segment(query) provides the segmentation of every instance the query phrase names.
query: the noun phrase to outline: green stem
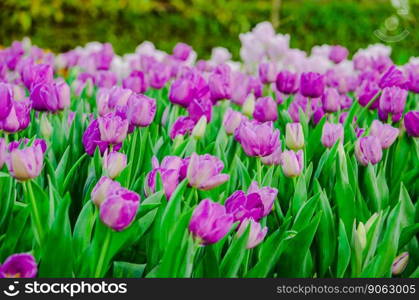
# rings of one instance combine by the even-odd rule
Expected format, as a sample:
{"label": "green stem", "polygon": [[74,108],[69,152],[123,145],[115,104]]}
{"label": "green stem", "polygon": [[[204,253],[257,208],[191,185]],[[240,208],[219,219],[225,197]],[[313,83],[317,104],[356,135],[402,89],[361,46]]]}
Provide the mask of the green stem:
{"label": "green stem", "polygon": [[262,166],[261,159],[258,157],[256,158],[257,162],[257,171],[258,181],[261,186],[262,184]]}
{"label": "green stem", "polygon": [[29,201],[31,206],[33,219],[34,224],[37,232],[36,235],[37,240],[39,245],[40,245],[43,240],[44,234],[40,216],[35,197],[33,192],[32,185],[30,181],[24,183],[24,187],[25,186],[29,196]]}
{"label": "green stem", "polygon": [[247,274],[248,270],[250,255],[251,249],[246,249],[244,260],[243,267],[243,274]]}
{"label": "green stem", "polygon": [[105,259],[107,255],[108,250],[111,238],[111,229],[107,228],[107,232],[104,240],[103,243],[100,254],[97,266],[94,277],[97,278],[98,278],[102,275]]}

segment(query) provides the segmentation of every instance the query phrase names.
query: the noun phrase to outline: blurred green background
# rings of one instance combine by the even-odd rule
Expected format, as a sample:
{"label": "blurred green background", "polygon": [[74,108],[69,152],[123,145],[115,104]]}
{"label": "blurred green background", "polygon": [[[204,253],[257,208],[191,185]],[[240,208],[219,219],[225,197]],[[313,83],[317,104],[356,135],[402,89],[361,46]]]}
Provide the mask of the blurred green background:
{"label": "blurred green background", "polygon": [[392,0],[402,4],[409,3],[409,12],[401,16],[396,14],[396,9],[389,0],[237,0],[45,0],[0,0],[0,45],[8,45],[14,40],[28,35],[36,45],[56,51],[65,51],[94,40],[111,42],[117,53],[121,54],[133,51],[140,42],[147,40],[154,42],[160,49],[170,51],[176,42],[183,41],[191,44],[201,57],[208,58],[212,47],[219,46],[228,47],[236,59],[239,57],[240,44],[238,35],[251,29],[255,24],[266,20],[273,21],[279,32],[291,34],[291,46],[309,50],[312,46],[325,43],[346,45],[351,53],[372,43],[383,42],[373,32],[380,30],[390,37],[395,36],[406,30],[411,33],[401,41],[388,43],[393,47],[393,59],[400,64],[406,62],[410,56],[418,56],[419,48],[417,21],[414,15],[419,11],[419,0]]}

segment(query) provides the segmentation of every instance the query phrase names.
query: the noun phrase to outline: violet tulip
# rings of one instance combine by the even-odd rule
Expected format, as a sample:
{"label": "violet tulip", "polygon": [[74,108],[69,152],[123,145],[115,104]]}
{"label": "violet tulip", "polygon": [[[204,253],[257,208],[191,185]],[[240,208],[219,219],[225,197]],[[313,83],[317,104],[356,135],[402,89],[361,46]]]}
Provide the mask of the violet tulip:
{"label": "violet tulip", "polygon": [[[99,123],[98,120],[93,120],[90,124],[84,133],[82,138],[82,142],[85,150],[88,155],[92,156],[94,153],[97,147],[98,147],[102,155],[103,154],[108,148],[110,144],[107,142],[101,140],[101,135],[99,127]],[[119,144],[115,146],[114,145],[113,150],[117,151],[121,148],[122,144]]]}
{"label": "violet tulip", "polygon": [[127,108],[128,106],[127,112],[128,118],[130,125],[138,127],[145,127],[150,125],[154,120],[157,108],[156,105],[156,100],[141,94],[133,94],[128,98]]}
{"label": "violet tulip", "polygon": [[164,63],[157,62],[155,63],[154,63],[152,67],[147,74],[148,81],[151,87],[155,89],[160,89],[164,87],[164,86],[170,78],[171,73],[171,69],[170,66]]}
{"label": "violet tulip", "polygon": [[327,88],[321,98],[323,106],[323,109],[327,112],[337,112],[340,108],[341,95],[339,93],[336,88]]}
{"label": "violet tulip", "polygon": [[12,149],[6,159],[6,163],[10,174],[15,178],[21,181],[24,181],[35,178],[40,175],[43,167],[44,153],[41,144],[33,144],[33,145],[25,147],[21,149],[17,148]]}
{"label": "violet tulip", "polygon": [[250,223],[248,242],[247,240],[247,243],[246,248],[249,249],[255,248],[257,246],[265,239],[268,229],[266,225],[263,229],[261,225],[261,224],[252,219],[245,219],[240,225],[237,231],[237,236],[239,237],[243,235],[246,231],[246,230]]}
{"label": "violet tulip", "polygon": [[276,79],[276,84],[277,90],[285,94],[293,94],[297,92],[298,88],[298,75],[287,70],[282,70],[284,71],[279,72]]}
{"label": "violet tulip", "polygon": [[0,267],[0,278],[33,278],[37,275],[38,269],[37,264],[32,254],[26,253],[20,253],[18,254],[14,254],[8,257]]}
{"label": "violet tulip", "polygon": [[379,100],[379,106],[378,111],[380,119],[386,122],[388,118],[388,114],[391,114],[392,120],[394,123],[400,120],[405,107],[408,91],[395,86],[392,87],[387,87],[383,89],[381,96]]}
{"label": "violet tulip", "polygon": [[263,187],[260,188],[257,182],[253,181],[249,187],[247,191],[247,194],[256,193],[259,195],[264,206],[263,217],[267,216],[272,210],[274,203],[278,193],[278,191],[276,188],[272,188],[267,186]]}
{"label": "violet tulip", "polygon": [[304,135],[302,126],[300,123],[296,122],[297,123],[287,123],[286,126],[286,146],[291,149],[296,150],[301,149],[303,148],[305,143],[304,139]]}
{"label": "violet tulip", "polygon": [[226,131],[228,135],[234,134],[235,130],[240,126],[241,122],[248,120],[246,116],[244,116],[241,112],[235,111],[230,108],[228,108],[224,115],[223,124],[223,126]]}
{"label": "violet tulip", "polygon": [[304,164],[303,161],[303,152],[304,151],[300,150],[297,152],[295,152],[291,150],[287,150],[282,153],[281,159],[282,169],[286,177],[294,177],[299,176],[302,172]]}
{"label": "violet tulip", "polygon": [[344,137],[344,133],[342,124],[335,124],[327,122],[323,125],[321,141],[324,147],[330,148],[333,147],[338,140],[342,142]]}
{"label": "violet tulip", "polygon": [[280,142],[278,148],[276,148],[272,154],[260,158],[262,163],[265,165],[269,165],[270,166],[275,165],[279,165],[281,162],[281,155],[282,153],[281,144]]}
{"label": "violet tulip", "polygon": [[162,181],[163,186],[165,194],[168,200],[170,200],[171,195],[172,195],[179,183],[179,171],[175,169],[170,169],[159,168],[152,170],[147,176],[147,182],[149,189],[153,192],[155,192],[156,182],[156,175],[159,174]]}
{"label": "violet tulip", "polygon": [[224,166],[223,162],[218,158],[214,156],[208,154],[200,155],[193,153],[190,159],[187,171],[187,178],[191,186],[201,190],[209,190],[218,186],[229,180],[230,175],[226,174],[222,174],[221,171],[223,170]]}
{"label": "violet tulip", "polygon": [[101,141],[114,145],[122,143],[127,136],[128,128],[129,123],[127,119],[122,117],[121,114],[115,113],[109,113],[104,116],[98,118],[98,124],[100,133],[100,137]]}
{"label": "violet tulip", "polygon": [[227,213],[229,213],[233,215],[235,221],[241,222],[248,218],[252,218],[258,222],[263,216],[264,208],[260,195],[256,193],[251,193],[247,194],[240,190],[235,192],[226,200],[225,205]]}
{"label": "violet tulip", "polygon": [[419,111],[409,111],[404,117],[404,127],[405,127],[408,134],[413,137],[419,137]]}
{"label": "violet tulip", "polygon": [[94,78],[94,83],[99,87],[111,88],[112,86],[116,85],[117,81],[117,78],[115,73],[111,71],[105,70],[100,70],[102,71],[97,71]]}
{"label": "violet tulip", "polygon": [[54,72],[52,66],[48,64],[37,64],[29,63],[22,66],[20,72],[21,78],[24,84],[28,90],[31,90],[35,85],[53,82],[53,74]]}
{"label": "violet tulip", "polygon": [[12,101],[12,107],[8,115],[2,120],[0,120],[0,128],[6,132],[11,133],[15,133],[21,131],[25,129],[29,126],[30,122],[31,103],[28,98],[22,101]]}
{"label": "violet tulip", "polygon": [[398,86],[402,86],[406,81],[402,72],[395,67],[395,65],[392,65],[382,76],[379,81],[379,87],[382,89],[389,87]]}
{"label": "violet tulip", "polygon": [[208,98],[204,97],[199,99],[196,98],[191,101],[188,106],[188,110],[189,116],[193,121],[198,122],[204,115],[209,123],[211,121],[213,105],[212,101]]}
{"label": "violet tulip", "polygon": [[188,106],[194,98],[195,96],[194,85],[192,81],[190,79],[186,78],[177,78],[171,85],[169,95],[169,99],[172,103],[180,105],[184,107],[188,107]]}
{"label": "violet tulip", "polygon": [[225,208],[223,205],[214,202],[209,199],[203,199],[195,209],[189,224],[189,229],[195,238],[199,240],[201,244],[206,245],[215,243],[222,239],[230,230],[233,224],[233,216],[227,213]]}
{"label": "violet tulip", "polygon": [[112,192],[120,188],[121,188],[121,186],[119,182],[114,181],[108,177],[104,176],[102,176],[93,189],[91,193],[91,199],[94,204],[98,207],[103,203]]}
{"label": "violet tulip", "polygon": [[225,65],[219,65],[214,71],[209,78],[208,83],[212,101],[215,102],[219,100],[226,99],[230,99],[232,92],[231,71],[229,66]]}
{"label": "violet tulip", "polygon": [[103,160],[103,166],[106,171],[106,172],[110,178],[114,179],[115,178],[126,168],[127,164],[127,157],[125,154],[118,152],[114,151],[110,153],[105,153]]}
{"label": "violet tulip", "polygon": [[[358,99],[360,105],[365,107],[379,92],[380,90],[378,84],[372,81],[368,80],[364,80],[361,84],[356,90],[356,96]],[[379,103],[379,99],[378,98],[374,100],[374,101],[369,107],[369,109],[375,109],[378,107]]]}
{"label": "violet tulip", "polygon": [[4,83],[0,82],[0,121],[8,116],[13,106],[13,89],[11,85],[9,84]]}
{"label": "violet tulip", "polygon": [[193,129],[195,126],[195,122],[189,117],[181,116],[174,122],[170,130],[170,138],[174,140],[177,135],[183,135],[191,133]]}
{"label": "violet tulip", "polygon": [[142,93],[146,92],[147,88],[145,77],[143,72],[138,70],[133,70],[128,77],[124,78],[122,82],[123,88],[132,90],[133,92],[138,93]]}
{"label": "violet tulip", "polygon": [[274,128],[272,122],[266,122],[261,124],[253,121],[243,121],[240,125],[235,132],[235,139],[242,145],[243,149],[248,156],[257,156],[261,157],[271,155],[279,146],[279,137],[280,131]]}
{"label": "violet tulip", "polygon": [[264,97],[257,99],[253,113],[253,117],[258,121],[260,122],[275,121],[278,119],[278,114],[277,105],[275,101],[270,97]]}
{"label": "violet tulip", "polygon": [[174,48],[173,51],[173,56],[177,59],[181,60],[182,61],[186,61],[189,57],[192,52],[192,47],[184,43],[177,43]]}
{"label": "violet tulip", "polygon": [[337,64],[346,59],[349,53],[348,49],[344,47],[339,45],[335,45],[330,48],[329,57],[330,60]]}
{"label": "violet tulip", "polygon": [[378,138],[380,142],[383,149],[386,149],[390,147],[394,142],[398,136],[399,134],[399,129],[395,128],[388,124],[384,124],[378,120],[374,120],[372,123],[370,131],[370,135]]}
{"label": "violet tulip", "polygon": [[277,70],[275,64],[271,62],[266,62],[259,64],[259,77],[262,83],[267,84],[275,82],[277,74]]}
{"label": "violet tulip", "polygon": [[37,84],[32,88],[30,96],[32,103],[34,110],[55,112],[69,107],[70,103],[70,88],[64,80],[60,79],[55,82]]}
{"label": "violet tulip", "polygon": [[355,155],[358,160],[362,165],[366,166],[370,163],[373,165],[377,164],[382,158],[382,149],[380,141],[377,137],[373,136],[365,136],[367,137],[362,137],[358,139],[355,145]]}
{"label": "violet tulip", "polygon": [[316,98],[322,96],[324,89],[325,84],[324,79],[324,75],[322,75],[318,73],[313,72],[309,72],[307,73],[303,73],[301,74],[300,83],[300,93],[305,96],[307,97]]}

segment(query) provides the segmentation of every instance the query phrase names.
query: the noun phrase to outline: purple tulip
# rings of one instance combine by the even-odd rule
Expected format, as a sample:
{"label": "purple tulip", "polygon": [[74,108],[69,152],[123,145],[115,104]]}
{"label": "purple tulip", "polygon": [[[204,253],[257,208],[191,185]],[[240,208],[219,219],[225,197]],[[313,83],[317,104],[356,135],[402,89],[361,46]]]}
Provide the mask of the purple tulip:
{"label": "purple tulip", "polygon": [[228,108],[228,109],[225,113],[223,121],[223,124],[224,128],[229,135],[234,134],[235,130],[240,126],[241,122],[246,121],[248,120],[246,116],[245,116],[241,113],[237,111],[235,111],[230,108]]}
{"label": "purple tulip", "polygon": [[244,103],[250,92],[251,87],[250,86],[251,81],[251,77],[241,72],[232,72],[231,77],[231,101],[236,104],[241,106]]}
{"label": "purple tulip", "polygon": [[[28,146],[31,141],[30,139],[26,138],[25,138],[18,141],[14,141],[9,143],[8,147],[8,151],[11,152],[16,149],[22,148],[26,146]],[[47,149],[47,145],[44,139],[35,139],[32,145],[35,146],[40,146],[43,153],[45,153]]]}
{"label": "purple tulip", "polygon": [[46,111],[55,112],[69,107],[70,103],[70,88],[64,80],[60,79],[55,82],[43,83],[35,85],[32,89],[30,96],[32,103],[34,109],[40,111]]}
{"label": "purple tulip", "polygon": [[419,64],[410,64],[412,65],[408,65],[405,70],[406,70],[408,78],[408,83],[407,85],[409,90],[415,93],[419,93]]}
{"label": "purple tulip", "polygon": [[[365,107],[379,92],[380,90],[377,83],[368,80],[364,80],[361,84],[356,90],[356,95],[358,99],[360,105]],[[379,103],[379,99],[378,98],[370,105],[369,109],[373,110],[374,109],[378,108]]]}
{"label": "purple tulip", "polygon": [[10,70],[14,70],[21,58],[24,55],[24,51],[22,42],[14,41],[11,46],[7,49],[5,50],[7,53],[5,62]]}
{"label": "purple tulip", "polygon": [[[101,140],[101,135],[99,127],[99,123],[98,120],[93,120],[90,124],[84,133],[82,138],[82,142],[85,150],[88,155],[92,156],[98,146],[101,153],[101,154],[105,154],[104,153],[108,148],[110,144],[107,142]],[[121,148],[122,144],[120,144],[113,147],[113,150],[117,151]]]}
{"label": "purple tulip", "polygon": [[142,93],[146,92],[147,88],[145,77],[143,72],[138,70],[133,70],[128,77],[124,78],[122,82],[123,88],[132,90],[133,92],[138,93]]}
{"label": "purple tulip", "polygon": [[382,73],[389,69],[390,67],[394,65],[391,59],[388,55],[377,55],[379,56],[372,57],[370,62],[371,64],[371,68],[379,72],[380,73]]}
{"label": "purple tulip", "polygon": [[286,126],[286,146],[291,149],[296,150],[301,149],[303,148],[305,143],[303,129],[301,124],[297,122],[295,123],[287,123]]}
{"label": "purple tulip", "polygon": [[321,120],[324,116],[325,114],[325,110],[324,112],[323,108],[319,107],[315,110],[314,111],[312,115],[312,118],[313,124],[317,125]]}
{"label": "purple tulip", "polygon": [[193,50],[192,47],[184,43],[177,43],[174,48],[173,51],[173,56],[177,59],[182,61],[186,61],[189,57]]}
{"label": "purple tulip", "polygon": [[110,153],[105,152],[105,154],[103,160],[103,166],[110,178],[114,179],[115,178],[126,168],[127,164],[127,157],[125,154],[118,152],[114,151]]}
{"label": "purple tulip", "polygon": [[192,153],[187,170],[187,178],[189,182],[190,186],[194,187],[201,190],[209,190],[218,186],[229,180],[230,175],[226,174],[222,174],[221,171],[223,170],[224,166],[223,162],[218,158],[214,156],[208,154],[202,155],[197,155],[196,153]]}
{"label": "purple tulip", "polygon": [[374,136],[368,136],[366,137],[362,137],[358,139],[355,145],[355,155],[358,160],[362,165],[366,166],[370,163],[373,165],[377,164],[382,158],[382,149],[380,140]]}
{"label": "purple tulip", "polygon": [[293,94],[297,92],[298,90],[298,75],[287,70],[282,70],[284,71],[279,72],[276,79],[276,86],[278,90],[279,91],[285,94]]}
{"label": "purple tulip", "polygon": [[281,145],[281,141],[279,144],[279,147],[275,149],[273,153],[267,156],[262,157],[260,158],[262,163],[265,165],[269,165],[270,166],[275,165],[279,165],[281,162],[281,156],[282,152]]}
{"label": "purple tulip", "polygon": [[15,178],[21,181],[25,181],[39,176],[43,168],[44,154],[41,144],[34,144],[31,146],[27,146],[21,149],[18,148],[12,149],[6,159],[6,163],[10,174]]}
{"label": "purple tulip", "polygon": [[171,69],[170,66],[164,63],[156,62],[149,71],[147,75],[148,81],[149,79],[149,84],[152,88],[156,89],[160,89],[164,87],[164,86],[170,78],[171,73]]}
{"label": "purple tulip", "polygon": [[104,43],[99,51],[92,54],[96,67],[97,70],[109,70],[112,61],[114,56],[114,52],[111,44],[109,43]]}
{"label": "purple tulip", "polygon": [[379,81],[379,86],[382,90],[383,88],[397,86],[399,87],[403,85],[406,81],[406,80],[403,75],[404,74],[393,65],[382,75],[382,76]]}
{"label": "purple tulip", "polygon": [[104,116],[98,118],[98,124],[100,133],[100,137],[101,141],[111,144],[116,145],[122,143],[125,139],[127,135],[129,123],[127,119],[122,117],[119,113],[109,113]]}
{"label": "purple tulip", "polygon": [[333,45],[330,49],[329,58],[330,60],[337,64],[346,59],[349,53],[348,49],[342,46],[338,45],[334,46]]}
{"label": "purple tulip", "polygon": [[91,199],[94,204],[98,207],[100,207],[102,203],[106,200],[111,193],[121,188],[121,186],[119,182],[114,181],[108,177],[102,176],[91,192]]}
{"label": "purple tulip", "polygon": [[116,231],[121,231],[128,227],[133,221],[136,215],[140,202],[140,196],[136,193],[132,191],[128,190],[124,188],[119,188],[108,195],[104,202],[100,206],[100,217],[103,223],[109,227]]}
{"label": "purple tulip", "polygon": [[343,142],[344,134],[343,128],[342,124],[335,124],[327,122],[326,122],[323,127],[321,141],[324,147],[330,148],[334,146],[334,145],[338,140]]}
{"label": "purple tulip", "polygon": [[189,103],[194,99],[195,95],[194,86],[193,82],[189,79],[185,78],[180,78],[175,80],[172,84],[170,88],[169,97],[169,99],[172,103],[180,105],[184,107],[188,107]]}
{"label": "purple tulip", "polygon": [[340,108],[343,109],[347,109],[351,107],[353,102],[352,98],[349,96],[345,94],[344,95],[340,95]]}
{"label": "purple tulip", "polygon": [[390,147],[394,142],[398,136],[399,134],[399,129],[395,128],[390,125],[386,124],[384,124],[378,120],[374,120],[372,123],[370,131],[370,135],[378,138],[380,142],[383,149],[386,149]]}
{"label": "purple tulip", "polygon": [[182,136],[191,132],[195,126],[196,123],[189,117],[181,116],[174,122],[170,130],[170,138],[174,140],[177,135],[182,135]]}
{"label": "purple tulip", "polygon": [[267,186],[260,188],[259,187],[257,182],[253,181],[250,186],[247,192],[249,194],[253,193],[257,193],[260,197],[264,207],[263,216],[264,217],[268,215],[272,210],[274,203],[276,196],[277,198],[278,191],[276,188],[272,188]]}
{"label": "purple tulip", "polygon": [[222,239],[230,230],[233,224],[233,216],[227,213],[225,207],[218,203],[213,202],[209,199],[203,199],[195,209],[189,224],[189,229],[195,238],[199,240],[201,244],[206,245],[215,243]]}
{"label": "purple tulip", "polygon": [[6,160],[7,152],[7,144],[4,138],[0,138],[0,170],[1,170]]}
{"label": "purple tulip", "polygon": [[241,222],[248,218],[252,218],[258,222],[263,216],[264,208],[260,195],[256,193],[252,193],[246,194],[242,191],[236,191],[226,200],[225,205],[227,213],[232,214],[234,218],[234,221],[238,221]]}
{"label": "purple tulip", "polygon": [[335,112],[339,110],[340,109],[340,105],[341,97],[337,90],[334,88],[327,88],[321,98],[324,110],[327,112]]}
{"label": "purple tulip", "polygon": [[383,89],[381,96],[379,100],[379,106],[378,111],[380,119],[387,122],[388,114],[392,114],[391,115],[393,122],[397,122],[401,119],[405,106],[408,93],[407,90],[395,86],[391,87],[387,87]]}
{"label": "purple tulip", "polygon": [[21,78],[24,84],[28,90],[31,90],[35,85],[49,83],[53,82],[53,76],[54,72],[52,66],[48,64],[37,64],[29,63],[25,65],[24,64],[20,72]]}
{"label": "purple tulip", "polygon": [[302,172],[304,164],[303,161],[303,151],[299,149],[298,153],[291,150],[288,150],[283,152],[281,157],[282,161],[282,163],[281,161],[283,173],[288,177],[294,177],[299,176]]}
{"label": "purple tulip", "polygon": [[325,84],[324,79],[324,75],[322,75],[318,73],[313,72],[309,72],[307,73],[303,73],[301,74],[300,83],[300,93],[304,96],[308,97],[315,98],[322,96],[324,89]]}
{"label": "purple tulip", "polygon": [[212,113],[212,109],[213,105],[211,100],[206,97],[198,99],[194,99],[189,103],[188,108],[189,117],[195,122],[198,122],[201,117],[204,115],[209,123],[211,121]]}
{"label": "purple tulip", "polygon": [[279,130],[274,129],[272,122],[267,122],[262,124],[252,121],[243,121],[240,125],[235,132],[235,139],[242,145],[243,149],[248,156],[257,156],[261,157],[271,155],[279,146]]}
{"label": "purple tulip", "polygon": [[132,94],[128,100],[128,109],[127,113],[129,121],[132,126],[143,127],[149,126],[153,122],[157,109],[156,104],[156,100],[141,94]]}
{"label": "purple tulip", "polygon": [[262,83],[267,84],[275,82],[277,74],[277,70],[275,64],[271,62],[264,62],[266,63],[261,63],[259,66],[259,77]]}
{"label": "purple tulip", "polygon": [[0,128],[6,132],[11,133],[15,133],[21,131],[25,129],[29,126],[30,120],[31,103],[30,103],[29,99],[26,99],[22,101],[12,101],[12,107],[7,117],[0,121]]}
{"label": "purple tulip", "polygon": [[260,122],[275,121],[278,119],[278,115],[277,104],[271,97],[263,97],[258,99],[257,100],[255,106],[254,113],[253,111],[253,116],[256,120]]}
{"label": "purple tulip", "polygon": [[413,137],[419,137],[419,111],[409,111],[404,117],[404,125],[408,134]]}
{"label": "purple tulip", "polygon": [[12,85],[5,83],[0,82],[0,121],[8,116],[13,106],[13,90]]}
{"label": "purple tulip", "polygon": [[111,71],[103,70],[96,72],[94,80],[94,83],[99,87],[111,88],[112,86],[116,85],[117,81],[117,79],[116,74]]}
{"label": "purple tulip", "polygon": [[356,137],[359,138],[365,133],[365,129],[364,128],[356,127],[355,129]]}
{"label": "purple tulip", "polygon": [[130,89],[125,89],[121,87],[117,86],[113,86],[112,88],[108,89],[109,94],[109,98],[107,104],[110,110],[112,111],[116,110],[120,107],[125,107],[128,101],[128,100],[133,93]]}
{"label": "purple tulip", "polygon": [[211,96],[211,100],[214,102],[224,99],[230,99],[232,92],[232,81],[231,70],[229,66],[225,65],[219,65],[214,71],[209,78],[208,85],[209,83],[209,88]]}
{"label": "purple tulip", "polygon": [[315,111],[320,108],[317,104],[321,104],[320,98],[313,98],[309,102],[308,98],[300,94],[296,94],[293,101],[291,103],[288,108],[288,112],[291,118],[294,122],[299,122],[300,120],[299,116],[300,110],[300,109],[306,114],[309,119],[313,116],[313,111]]}
{"label": "purple tulip", "polygon": [[18,254],[14,254],[8,257],[5,261],[0,267],[0,278],[34,278],[37,274],[38,271],[37,264],[34,257],[28,253],[22,253]]}
{"label": "purple tulip", "polygon": [[266,236],[268,229],[266,226],[262,229],[262,228],[261,224],[257,222],[252,219],[245,219],[240,225],[237,231],[237,236],[239,237],[243,235],[250,223],[250,230],[247,244],[246,248],[249,249],[255,248],[257,246],[263,241]]}

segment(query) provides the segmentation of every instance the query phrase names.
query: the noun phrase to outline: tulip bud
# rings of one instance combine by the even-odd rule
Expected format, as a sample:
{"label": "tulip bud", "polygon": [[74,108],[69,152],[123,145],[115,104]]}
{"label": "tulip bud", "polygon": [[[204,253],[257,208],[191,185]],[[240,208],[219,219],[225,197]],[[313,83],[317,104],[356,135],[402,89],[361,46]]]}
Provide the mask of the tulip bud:
{"label": "tulip bud", "polygon": [[100,137],[101,141],[112,144],[118,144],[123,142],[127,135],[128,129],[128,120],[117,114],[113,113],[109,113],[104,116],[98,118],[98,124],[100,133]]}
{"label": "tulip bud", "polygon": [[323,107],[326,112],[335,112],[339,110],[340,109],[340,105],[341,97],[337,90],[337,89],[332,88],[328,88],[324,93],[322,96],[322,101]]}
{"label": "tulip bud", "polygon": [[42,114],[40,124],[40,130],[42,135],[45,139],[49,139],[51,137],[53,129],[51,123],[50,123],[46,114]]}
{"label": "tulip bud", "polygon": [[366,231],[363,223],[361,221],[358,225],[355,235],[355,247],[361,250],[362,252],[365,248],[367,243],[366,235]]}
{"label": "tulip bud", "polygon": [[294,94],[298,89],[298,79],[297,74],[291,72],[286,70],[282,70],[284,71],[279,72],[276,79],[276,84],[277,90],[285,94]]}
{"label": "tulip bud", "polygon": [[131,72],[129,76],[123,79],[123,88],[127,89],[131,89],[133,92],[138,93],[144,93],[147,89],[144,73],[140,71],[135,70]]}
{"label": "tulip bud", "polygon": [[206,116],[202,116],[192,131],[191,135],[195,138],[197,139],[201,139],[205,134],[207,124],[207,120]]}
{"label": "tulip bud", "polygon": [[242,110],[243,114],[249,117],[251,117],[253,114],[255,107],[255,98],[253,94],[250,94],[246,99],[242,107]]}
{"label": "tulip bud", "polygon": [[403,252],[403,253],[396,257],[393,262],[392,267],[392,274],[395,275],[400,275],[405,269],[408,263],[409,259],[409,253],[407,252]]}
{"label": "tulip bud", "polygon": [[337,64],[346,59],[349,53],[349,52],[345,47],[338,45],[334,45],[336,46],[332,46],[330,50],[329,57],[330,60]]}
{"label": "tulip bud", "polygon": [[104,176],[100,178],[100,179],[92,191],[91,195],[91,199],[94,204],[99,207],[105,200],[110,193],[120,188],[121,187],[119,183],[110,179],[110,178]]}
{"label": "tulip bud", "polygon": [[175,139],[178,136],[183,136],[188,133],[192,133],[191,132],[195,126],[195,122],[190,118],[185,116],[180,116],[173,124],[170,130],[170,131],[169,135],[171,139]]}
{"label": "tulip bud", "polygon": [[262,97],[257,100],[254,109],[253,116],[256,120],[260,122],[275,121],[278,119],[277,103],[270,97]]}
{"label": "tulip bud", "polygon": [[270,166],[275,165],[279,165],[281,162],[281,153],[282,155],[281,143],[279,143],[279,146],[275,149],[273,153],[267,156],[262,157],[260,158],[262,163],[265,165],[269,165]]}
{"label": "tulip bud", "polygon": [[6,159],[6,163],[10,174],[15,178],[21,181],[25,181],[37,177],[41,173],[43,166],[44,152],[40,143],[35,143],[31,146],[22,149],[16,148],[12,149]]}
{"label": "tulip bud", "polygon": [[328,148],[331,148],[338,140],[342,141],[344,136],[343,128],[342,124],[334,124],[327,122],[326,122],[323,127],[322,136],[321,140],[323,145]]}
{"label": "tulip bud", "polygon": [[251,249],[255,247],[261,243],[264,239],[267,233],[268,229],[266,226],[262,229],[262,228],[261,224],[257,222],[252,219],[245,219],[240,225],[237,231],[237,236],[239,237],[243,235],[250,223],[248,242],[246,247],[247,249]]}
{"label": "tulip bud", "polygon": [[265,63],[261,63],[259,66],[259,77],[262,83],[266,84],[274,82],[276,78],[277,72],[275,64],[271,62],[267,62]]}
{"label": "tulip bud", "polygon": [[302,173],[303,165],[303,151],[299,150],[297,153],[291,150],[287,150],[289,151],[284,151],[281,156],[281,159],[282,169],[286,177],[294,177],[298,176]]}
{"label": "tulip bud", "polygon": [[125,154],[118,152],[115,151],[110,153],[106,153],[105,152],[103,164],[104,162],[104,168],[106,171],[109,177],[113,179],[117,177],[125,168],[127,165],[127,157]]}
{"label": "tulip bud", "polygon": [[304,146],[304,137],[302,125],[299,123],[287,123],[286,128],[286,143],[287,147],[294,150],[298,150],[303,148]]}
{"label": "tulip bud", "polygon": [[253,181],[249,187],[247,194],[250,194],[255,193],[259,195],[264,206],[263,217],[267,216],[272,210],[274,203],[278,193],[277,189],[266,186],[259,188],[258,182],[254,181]]}
{"label": "tulip bud", "polygon": [[382,158],[382,150],[380,141],[377,137],[373,136],[369,136],[365,137],[362,137],[356,142],[355,147],[355,154],[358,160],[362,165],[366,166],[370,163],[374,165],[378,163]]}
{"label": "tulip bud", "polygon": [[387,87],[383,89],[382,94],[379,100],[379,111],[378,109],[380,119],[387,122],[388,114],[392,114],[392,122],[396,122],[400,120],[406,104],[407,94],[408,96],[408,91],[395,86],[391,87]]}
{"label": "tulip bud", "polygon": [[2,120],[0,120],[0,129],[1,129],[9,133],[15,133],[21,131],[25,129],[29,126],[30,120],[31,104],[29,100],[30,99],[26,99],[22,101],[12,101],[12,106],[10,111],[8,115]]}
{"label": "tulip bud", "polygon": [[242,114],[229,108],[225,113],[224,115],[223,124],[224,128],[229,135],[234,134],[235,130],[238,128],[242,121],[247,120],[247,117],[246,117]]}
{"label": "tulip bud", "polygon": [[148,126],[153,122],[156,112],[157,107],[156,106],[156,100],[147,96],[138,94],[132,94],[128,100],[128,118],[132,126],[137,126],[144,127]]}
{"label": "tulip bud", "polygon": [[35,259],[31,254],[27,253],[22,253],[18,254],[14,254],[8,257],[5,261],[0,267],[0,278],[34,278],[38,271],[37,265]]}
{"label": "tulip bud", "polygon": [[246,194],[242,191],[236,191],[228,198],[225,203],[226,211],[234,217],[234,221],[238,221],[242,222],[246,219],[251,218],[258,221],[263,217],[264,207],[263,203],[259,194],[253,193]]}
{"label": "tulip bud", "polygon": [[322,96],[324,89],[325,82],[324,81],[324,75],[317,73],[311,72],[307,72],[309,73],[303,73],[301,74],[300,83],[300,91],[302,95],[307,97],[316,98]]}
{"label": "tulip bud", "polygon": [[413,137],[419,137],[419,111],[409,111],[404,117],[404,125],[408,134],[409,135]]}
{"label": "tulip bud", "polygon": [[379,120],[374,120],[371,126],[370,135],[376,137],[380,140],[381,146],[384,150],[388,148],[393,144],[397,137],[399,133],[399,129],[395,128],[390,125],[381,123]]}

